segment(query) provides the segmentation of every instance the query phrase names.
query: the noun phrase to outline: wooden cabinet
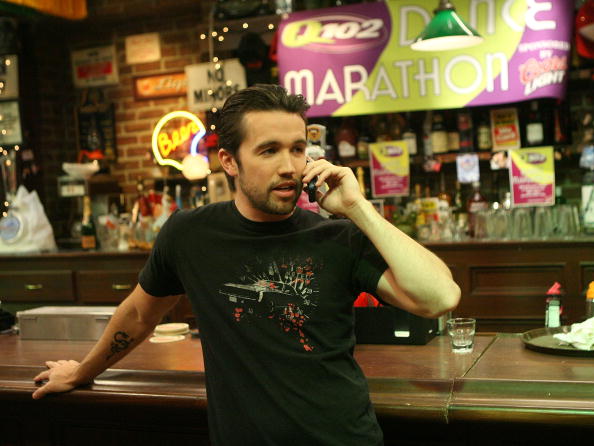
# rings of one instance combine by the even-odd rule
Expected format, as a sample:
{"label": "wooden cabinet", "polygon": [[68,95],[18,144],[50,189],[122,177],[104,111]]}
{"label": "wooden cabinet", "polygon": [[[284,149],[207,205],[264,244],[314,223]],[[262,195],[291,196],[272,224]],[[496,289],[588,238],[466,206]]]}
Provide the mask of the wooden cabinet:
{"label": "wooden cabinet", "polygon": [[146,252],[62,252],[34,255],[0,255],[0,285],[1,299],[6,302],[15,303],[39,303],[40,305],[117,304],[127,296],[136,286],[138,274],[142,268],[148,256]]}
{"label": "wooden cabinet", "polygon": [[562,298],[562,323],[567,324],[583,320],[585,309],[584,293],[590,281],[594,281],[594,239],[579,240],[537,241],[507,241],[451,243],[427,243],[427,247],[443,259],[450,268],[455,279],[462,291],[462,299],[454,315],[476,318],[478,330],[485,332],[519,332],[544,326],[546,292],[554,282],[560,282],[565,292]]}
{"label": "wooden cabinet", "polygon": [[[8,303],[33,305],[118,305],[137,285],[139,273],[147,260],[149,253],[144,251],[131,251],[129,252],[65,252],[29,255],[0,255],[0,300]],[[186,322],[195,328],[195,320],[188,298],[183,296],[178,304],[166,317],[166,322]]]}
{"label": "wooden cabinet", "polygon": [[6,271],[0,270],[0,279],[2,298],[7,301],[32,302],[38,301],[42,302],[53,301],[69,302],[75,300],[72,278],[72,271],[68,269],[47,269],[49,270],[27,271],[18,270],[16,271]]}
{"label": "wooden cabinet", "polygon": [[[583,320],[585,307],[584,293],[590,281],[594,281],[594,239],[569,241],[515,241],[444,243],[427,243],[426,247],[441,257],[450,268],[462,291],[462,299],[454,315],[476,317],[479,332],[519,332],[544,326],[545,292],[557,280],[566,291],[562,299],[563,310],[562,321],[566,324]],[[148,257],[148,252],[87,252],[46,254],[25,256],[0,255],[0,299],[7,302],[46,305],[116,305],[124,299],[137,284],[137,277]],[[186,322],[194,327],[195,319],[188,299],[184,296],[167,317],[167,321]]]}

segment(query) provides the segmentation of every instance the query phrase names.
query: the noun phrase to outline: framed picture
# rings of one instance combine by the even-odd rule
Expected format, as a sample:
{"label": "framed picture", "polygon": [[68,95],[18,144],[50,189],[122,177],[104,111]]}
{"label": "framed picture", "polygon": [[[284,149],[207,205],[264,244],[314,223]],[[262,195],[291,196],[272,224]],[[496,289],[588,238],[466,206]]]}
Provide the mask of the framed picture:
{"label": "framed picture", "polygon": [[133,81],[135,99],[139,100],[161,98],[185,96],[187,91],[187,78],[185,72],[176,72],[172,73],[160,74],[135,77]]}
{"label": "framed picture", "polygon": [[80,95],[79,104],[75,111],[75,118],[79,151],[78,156],[78,161],[82,162],[86,159],[90,160],[103,159],[110,161],[116,160],[117,154],[115,126],[115,115],[113,103],[106,101],[104,91],[98,88],[89,88],[82,90]]}
{"label": "framed picture", "polygon": [[22,137],[19,106],[18,101],[6,101],[4,102],[0,102],[0,144],[4,145],[16,145],[22,143]]}
{"label": "framed picture", "polygon": [[99,47],[72,51],[71,55],[74,84],[76,88],[95,87],[100,86],[117,84],[119,80],[117,65],[117,58],[115,45],[110,45]]}

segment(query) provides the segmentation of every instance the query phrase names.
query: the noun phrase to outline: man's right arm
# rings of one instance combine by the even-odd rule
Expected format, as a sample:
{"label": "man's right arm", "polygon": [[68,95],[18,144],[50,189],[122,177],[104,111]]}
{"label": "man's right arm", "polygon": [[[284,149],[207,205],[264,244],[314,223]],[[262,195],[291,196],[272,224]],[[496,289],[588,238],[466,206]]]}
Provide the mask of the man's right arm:
{"label": "man's right arm", "polygon": [[48,370],[42,372],[33,379],[37,382],[48,381],[33,393],[32,397],[37,400],[49,393],[62,392],[68,391],[80,385],[91,383],[95,377],[122,358],[147,337],[162,318],[177,302],[180,296],[156,297],[145,292],[138,284],[133,292],[119,305],[98,342],[81,362],[63,360],[46,362]]}

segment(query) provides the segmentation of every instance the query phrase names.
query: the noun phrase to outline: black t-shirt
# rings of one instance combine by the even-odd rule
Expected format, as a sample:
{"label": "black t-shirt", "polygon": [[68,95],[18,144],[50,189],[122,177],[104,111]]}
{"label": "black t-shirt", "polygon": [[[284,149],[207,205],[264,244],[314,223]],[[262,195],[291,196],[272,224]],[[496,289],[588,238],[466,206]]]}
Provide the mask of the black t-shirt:
{"label": "black t-shirt", "polygon": [[200,330],[205,364],[210,437],[213,444],[219,446],[307,445],[373,446],[382,444],[382,435],[370,402],[366,379],[354,359],[353,301],[361,291],[373,293],[387,265],[370,242],[350,220],[326,220],[316,214],[298,208],[290,218],[279,222],[254,222],[242,217],[232,201],[174,213],[160,231],[149,260],[140,274],[140,285],[150,295],[161,296],[185,293],[191,302]]}

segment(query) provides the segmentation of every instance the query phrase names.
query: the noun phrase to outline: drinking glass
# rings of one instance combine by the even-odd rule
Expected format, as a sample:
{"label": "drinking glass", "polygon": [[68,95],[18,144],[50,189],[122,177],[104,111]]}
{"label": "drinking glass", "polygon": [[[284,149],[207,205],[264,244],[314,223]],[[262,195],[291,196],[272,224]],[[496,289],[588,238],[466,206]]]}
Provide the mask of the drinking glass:
{"label": "drinking glass", "polygon": [[568,204],[561,204],[556,206],[555,207],[555,234],[563,238],[571,238],[577,236],[579,232],[579,224],[576,218],[575,206]]}
{"label": "drinking glass", "polygon": [[472,352],[474,344],[474,340],[476,321],[474,318],[452,318],[447,321],[448,334],[450,335],[452,352],[459,354]]}
{"label": "drinking glass", "polygon": [[534,211],[534,237],[538,239],[547,239],[553,235],[554,227],[554,223],[553,214],[550,207],[537,207]]}
{"label": "drinking glass", "polygon": [[488,223],[490,211],[488,210],[481,210],[475,214],[474,218],[473,225],[474,238],[479,239],[484,239],[488,238]]}
{"label": "drinking glass", "polygon": [[513,238],[518,239],[527,239],[531,238],[533,234],[532,225],[532,219],[531,208],[515,208],[513,211]]}
{"label": "drinking glass", "polygon": [[510,237],[511,225],[511,215],[509,210],[501,208],[492,210],[487,221],[488,225],[488,237],[492,239],[501,240],[507,239]]}

